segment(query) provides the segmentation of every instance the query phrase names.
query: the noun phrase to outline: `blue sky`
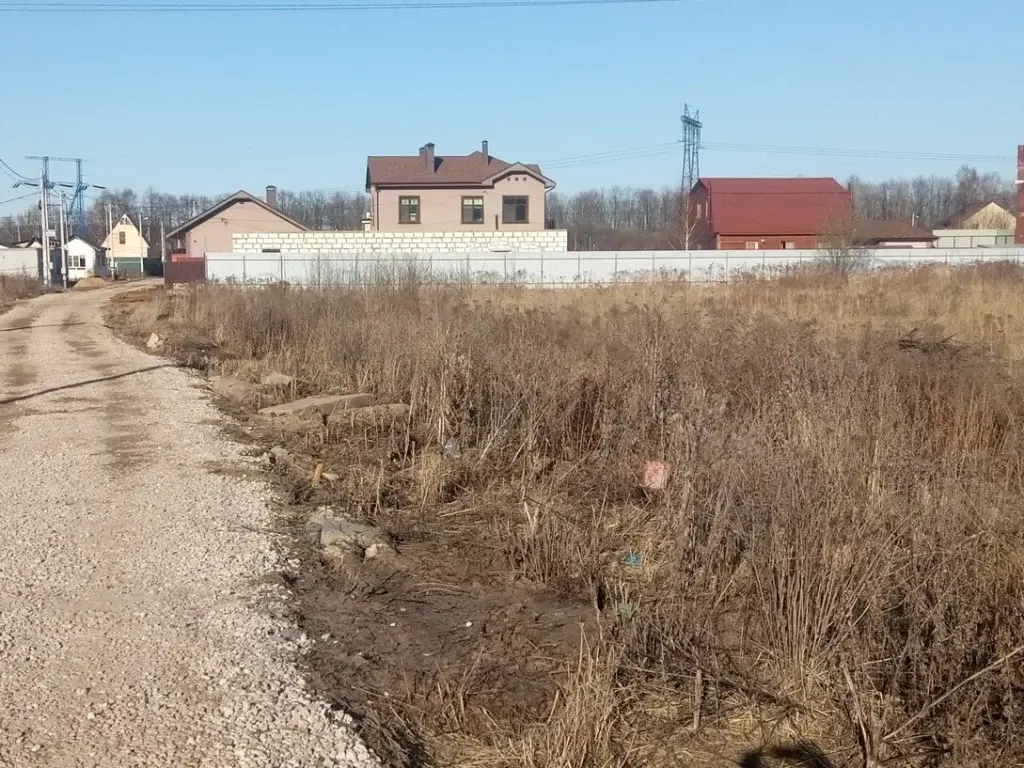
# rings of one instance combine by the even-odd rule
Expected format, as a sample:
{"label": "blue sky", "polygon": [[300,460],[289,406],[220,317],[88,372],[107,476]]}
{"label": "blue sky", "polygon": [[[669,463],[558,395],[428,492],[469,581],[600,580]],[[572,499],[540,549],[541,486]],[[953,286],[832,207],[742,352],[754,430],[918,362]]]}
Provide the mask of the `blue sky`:
{"label": "blue sky", "polygon": [[[1024,99],[1019,75],[1024,51],[1024,4],[1017,0],[897,0],[874,2],[787,0],[699,0],[649,5],[350,12],[172,14],[0,12],[0,71],[5,72],[0,130],[0,157],[24,173],[38,173],[28,153],[86,157],[88,179],[106,185],[213,194],[239,188],[257,191],[270,182],[289,189],[358,187],[363,181],[366,154],[411,154],[426,141],[436,142],[438,154],[471,152],[486,137],[494,155],[510,161],[539,162],[672,142],[680,137],[679,114],[685,101],[701,109],[705,143],[808,146],[1006,156],[1006,161],[976,164],[1012,178],[1016,144],[1024,142]],[[700,157],[704,175],[860,175],[867,178],[953,172],[961,160],[894,160],[707,150]],[[679,153],[549,169],[562,191],[613,185],[678,184]],[[40,63],[38,34],[47,27],[49,53]],[[45,109],[37,104],[40,91],[52,95]],[[12,196],[0,175],[0,200]]]}

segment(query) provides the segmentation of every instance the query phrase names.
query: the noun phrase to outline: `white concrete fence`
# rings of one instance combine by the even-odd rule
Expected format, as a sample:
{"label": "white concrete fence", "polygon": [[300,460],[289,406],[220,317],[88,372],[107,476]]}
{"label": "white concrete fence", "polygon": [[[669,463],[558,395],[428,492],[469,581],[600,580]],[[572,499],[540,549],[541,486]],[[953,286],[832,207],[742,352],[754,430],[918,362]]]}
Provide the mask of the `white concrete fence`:
{"label": "white concrete fence", "polygon": [[21,276],[38,279],[41,265],[41,259],[40,252],[33,248],[2,248],[0,252],[0,275]]}
{"label": "white concrete fence", "polygon": [[481,230],[458,232],[430,232],[414,231],[392,232],[338,231],[317,231],[290,233],[246,233],[232,235],[232,251],[239,253],[281,252],[315,254],[335,254],[346,257],[374,254],[413,256],[426,253],[506,252],[510,251],[541,252],[566,252],[568,248],[568,234],[566,230],[511,231],[503,230]]}
{"label": "white concrete fence", "polygon": [[[283,282],[298,285],[365,285],[405,276],[426,282],[454,282],[467,284],[594,285],[653,280],[684,280],[697,283],[729,282],[748,276],[774,277],[797,268],[821,264],[822,252],[815,250],[734,251],[520,252],[423,253],[415,254],[401,253],[263,252],[207,253],[206,274],[209,281],[246,283]],[[983,262],[1024,260],[1024,247],[964,249],[880,249],[863,252],[862,261],[865,268],[908,267],[945,264],[962,266]]]}

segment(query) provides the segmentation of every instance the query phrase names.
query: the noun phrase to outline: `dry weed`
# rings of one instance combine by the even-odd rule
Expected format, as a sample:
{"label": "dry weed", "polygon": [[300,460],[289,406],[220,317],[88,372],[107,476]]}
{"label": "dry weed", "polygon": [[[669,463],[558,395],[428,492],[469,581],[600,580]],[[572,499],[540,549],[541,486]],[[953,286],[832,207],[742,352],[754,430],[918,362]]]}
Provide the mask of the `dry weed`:
{"label": "dry weed", "polygon": [[[376,505],[389,526],[411,520],[487,539],[513,576],[594,601],[606,630],[569,670],[546,722],[511,724],[464,712],[454,691],[434,734],[449,764],[555,767],[709,764],[767,742],[809,738],[851,757],[864,724],[850,700],[880,703],[880,731],[893,737],[874,746],[877,758],[915,764],[945,756],[963,766],[1024,759],[1024,668],[1009,654],[1024,643],[1024,470],[1024,401],[1014,365],[1024,349],[1022,269],[1004,264],[962,270],[917,270],[848,278],[803,275],[710,288],[675,285],[553,291],[396,285],[365,291],[199,287],[171,300],[168,317],[210,336],[244,371],[281,370],[322,391],[370,390],[413,407],[397,472],[406,472],[404,504]],[[663,461],[671,471],[665,491],[643,492],[636,481],[644,461]],[[444,456],[445,446],[458,445],[458,458]]]}
{"label": "dry weed", "polygon": [[42,292],[39,280],[17,275],[8,275],[0,274],[0,310],[7,308],[16,301],[37,296]]}

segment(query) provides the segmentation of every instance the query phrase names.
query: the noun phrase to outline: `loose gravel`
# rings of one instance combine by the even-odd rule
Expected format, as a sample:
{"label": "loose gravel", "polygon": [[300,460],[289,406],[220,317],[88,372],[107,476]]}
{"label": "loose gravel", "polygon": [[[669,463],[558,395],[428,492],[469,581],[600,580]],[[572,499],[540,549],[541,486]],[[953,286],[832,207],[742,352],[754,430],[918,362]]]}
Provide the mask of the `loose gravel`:
{"label": "loose gravel", "polygon": [[222,420],[193,376],[114,340],[99,318],[108,290],[41,297],[0,317],[0,766],[264,767],[377,766],[377,761],[353,733],[351,721],[310,696],[297,665],[312,643],[291,623],[286,590],[267,575],[292,569],[273,534],[268,489],[257,480],[211,468],[252,464],[218,427]]}

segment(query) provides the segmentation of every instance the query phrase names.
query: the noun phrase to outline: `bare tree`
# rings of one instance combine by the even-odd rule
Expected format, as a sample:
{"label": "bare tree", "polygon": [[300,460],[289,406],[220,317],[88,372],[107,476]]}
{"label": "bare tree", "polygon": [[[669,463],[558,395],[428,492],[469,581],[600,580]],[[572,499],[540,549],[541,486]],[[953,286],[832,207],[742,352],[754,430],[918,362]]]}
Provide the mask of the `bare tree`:
{"label": "bare tree", "polygon": [[857,221],[852,212],[832,216],[824,223],[817,259],[818,266],[831,272],[845,277],[858,270],[866,268],[869,263],[868,251],[863,245],[863,234],[858,231]]}
{"label": "bare tree", "polygon": [[679,250],[691,250],[700,249],[704,232],[706,221],[698,207],[699,203],[691,198],[685,189],[681,188],[678,194],[678,204],[675,220],[665,233],[665,239],[672,249]]}

